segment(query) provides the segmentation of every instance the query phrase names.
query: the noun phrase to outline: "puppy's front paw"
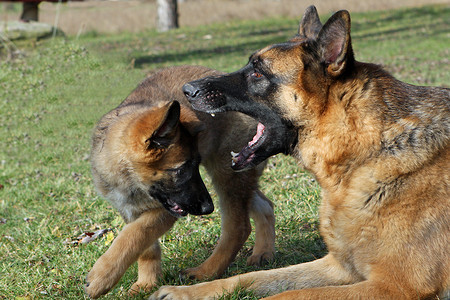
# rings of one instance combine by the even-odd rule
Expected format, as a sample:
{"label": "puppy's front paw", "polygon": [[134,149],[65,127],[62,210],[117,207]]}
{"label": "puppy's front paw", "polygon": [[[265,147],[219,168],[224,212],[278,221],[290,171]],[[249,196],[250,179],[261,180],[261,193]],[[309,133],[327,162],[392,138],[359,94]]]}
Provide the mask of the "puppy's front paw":
{"label": "puppy's front paw", "polygon": [[149,300],[191,300],[196,299],[189,291],[190,287],[184,286],[162,286],[159,290],[150,296]]}
{"label": "puppy's front paw", "polygon": [[252,266],[261,266],[273,260],[274,254],[272,251],[266,251],[268,252],[257,253],[253,253],[247,260],[247,265]]}
{"label": "puppy's front paw", "polygon": [[156,284],[152,282],[148,282],[136,281],[129,290],[128,293],[129,296],[133,296],[136,295],[142,291],[143,292],[149,292],[155,285]]}
{"label": "puppy's front paw", "polygon": [[120,278],[122,274],[118,274],[109,264],[103,264],[101,260],[99,259],[88,274],[86,278],[85,292],[90,296],[88,297],[95,299],[108,292],[117,282]]}
{"label": "puppy's front paw", "polygon": [[95,299],[108,292],[110,290],[102,284],[102,280],[98,277],[94,276],[93,277],[91,273],[89,273],[86,278],[86,283],[84,289],[86,293],[90,298]]}
{"label": "puppy's front paw", "polygon": [[181,272],[181,275],[186,278],[189,279],[194,280],[192,279],[200,280],[204,281],[205,280],[213,278],[214,276],[208,273],[206,273],[200,266],[198,267],[197,267],[186,269]]}

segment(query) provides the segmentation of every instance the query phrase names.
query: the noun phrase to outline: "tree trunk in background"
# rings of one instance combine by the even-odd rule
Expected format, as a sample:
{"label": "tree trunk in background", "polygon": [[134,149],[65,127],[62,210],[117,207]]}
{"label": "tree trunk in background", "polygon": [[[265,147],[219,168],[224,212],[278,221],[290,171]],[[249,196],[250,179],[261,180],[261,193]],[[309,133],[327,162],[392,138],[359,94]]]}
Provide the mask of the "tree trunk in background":
{"label": "tree trunk in background", "polygon": [[167,31],[171,29],[178,28],[178,17],[177,0],[157,0],[157,30],[161,32]]}
{"label": "tree trunk in background", "polygon": [[38,22],[38,7],[40,2],[24,2],[23,5],[22,13],[20,17],[20,20],[25,22],[34,21]]}

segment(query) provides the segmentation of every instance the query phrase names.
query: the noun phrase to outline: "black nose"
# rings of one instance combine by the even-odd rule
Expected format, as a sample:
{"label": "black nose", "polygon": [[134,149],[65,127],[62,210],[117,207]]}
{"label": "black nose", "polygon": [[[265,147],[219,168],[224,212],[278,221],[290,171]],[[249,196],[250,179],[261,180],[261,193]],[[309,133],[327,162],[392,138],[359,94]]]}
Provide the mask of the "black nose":
{"label": "black nose", "polygon": [[214,205],[211,198],[209,196],[209,199],[205,201],[205,202],[201,204],[201,215],[204,215],[212,213],[214,210]]}
{"label": "black nose", "polygon": [[185,83],[182,88],[183,92],[188,99],[191,100],[195,99],[198,95],[199,93],[199,89],[189,83]]}

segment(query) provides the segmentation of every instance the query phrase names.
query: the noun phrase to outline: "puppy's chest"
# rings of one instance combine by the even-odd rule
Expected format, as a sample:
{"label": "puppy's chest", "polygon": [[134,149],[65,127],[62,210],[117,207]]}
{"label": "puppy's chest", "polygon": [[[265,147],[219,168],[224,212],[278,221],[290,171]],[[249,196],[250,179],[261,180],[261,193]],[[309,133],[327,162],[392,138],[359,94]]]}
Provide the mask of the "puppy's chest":
{"label": "puppy's chest", "polygon": [[138,190],[131,194],[130,191],[126,191],[126,192],[115,189],[109,193],[107,197],[110,201],[118,210],[127,223],[128,223],[136,219],[144,212],[150,209],[159,208],[161,207],[161,204],[156,200],[151,197],[146,193],[142,191]]}

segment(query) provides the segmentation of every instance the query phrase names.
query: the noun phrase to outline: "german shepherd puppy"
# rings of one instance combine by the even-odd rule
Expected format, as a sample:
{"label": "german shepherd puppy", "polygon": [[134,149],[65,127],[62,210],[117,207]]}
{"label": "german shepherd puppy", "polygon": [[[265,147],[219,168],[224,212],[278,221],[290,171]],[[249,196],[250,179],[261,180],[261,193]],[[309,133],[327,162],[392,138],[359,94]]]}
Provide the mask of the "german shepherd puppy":
{"label": "german shepherd puppy", "polygon": [[272,258],[274,250],[274,219],[272,203],[258,189],[258,180],[264,165],[245,172],[236,173],[231,169],[228,157],[231,150],[245,145],[252,136],[257,123],[251,118],[239,113],[222,115],[214,118],[208,114],[193,111],[182,91],[182,86],[185,82],[220,73],[203,67],[184,66],[164,69],[143,81],[119,106],[103,116],[95,128],[92,140],[91,160],[94,183],[100,194],[108,198],[120,213],[127,224],[104,255],[99,258],[87,276],[86,291],[90,297],[95,298],[109,291],[119,280],[131,264],[138,260],[138,281],[131,287],[130,293],[153,288],[161,272],[161,256],[158,238],[171,228],[176,219],[189,213],[196,215],[207,214],[213,212],[213,204],[200,176],[198,167],[201,160],[209,173],[219,196],[222,216],[222,234],[218,244],[210,258],[197,268],[186,270],[187,275],[200,279],[221,275],[235,257],[251,231],[249,215],[255,220],[256,240],[252,255],[248,260],[248,264],[258,264],[262,261]]}
{"label": "german shepherd puppy", "polygon": [[269,299],[427,299],[448,294],[450,277],[450,89],[413,86],[396,80],[379,66],[355,61],[350,40],[350,17],[348,11],[338,11],[322,26],[314,7],[309,7],[301,21],[298,35],[285,43],[272,45],[254,53],[245,67],[235,73],[202,79],[185,85],[184,90],[196,109],[214,113],[232,110],[240,111],[259,119],[258,137],[233,158],[235,169],[244,169],[259,162],[276,153],[285,151],[297,158],[299,163],[315,175],[322,188],[322,203],[320,209],[320,229],[330,253],[318,260],[280,269],[255,272],[187,287],[162,287],[150,299],[210,299],[239,287],[251,288],[259,296],[275,295]]}

